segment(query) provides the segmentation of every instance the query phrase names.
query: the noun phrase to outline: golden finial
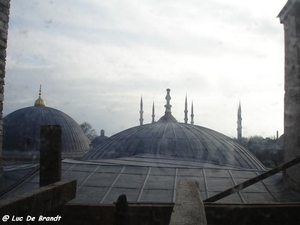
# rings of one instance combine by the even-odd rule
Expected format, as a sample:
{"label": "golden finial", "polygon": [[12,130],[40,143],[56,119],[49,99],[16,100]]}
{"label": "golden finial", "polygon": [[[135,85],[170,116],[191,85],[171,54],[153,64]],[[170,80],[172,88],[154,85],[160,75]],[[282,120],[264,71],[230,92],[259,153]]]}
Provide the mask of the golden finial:
{"label": "golden finial", "polygon": [[35,101],[34,106],[46,106],[46,105],[45,101],[41,98],[41,90],[42,86],[40,83],[39,95],[38,99]]}

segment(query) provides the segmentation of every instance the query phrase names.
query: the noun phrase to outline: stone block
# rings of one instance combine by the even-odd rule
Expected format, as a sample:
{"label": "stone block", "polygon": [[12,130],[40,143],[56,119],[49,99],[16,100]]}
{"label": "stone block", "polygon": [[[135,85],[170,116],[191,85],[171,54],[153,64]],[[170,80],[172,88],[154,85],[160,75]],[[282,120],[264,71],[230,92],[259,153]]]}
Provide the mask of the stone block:
{"label": "stone block", "polygon": [[17,215],[21,216],[45,214],[50,211],[55,209],[60,206],[75,198],[76,196],[76,190],[77,180],[72,180],[70,181],[62,181],[51,184],[21,195],[10,198],[5,199],[0,201],[0,219],[5,215]]}
{"label": "stone block", "polygon": [[171,216],[170,225],[205,225],[207,224],[204,206],[202,201],[199,187],[199,183],[195,180],[189,179],[183,179],[178,181],[177,193],[175,202]]}

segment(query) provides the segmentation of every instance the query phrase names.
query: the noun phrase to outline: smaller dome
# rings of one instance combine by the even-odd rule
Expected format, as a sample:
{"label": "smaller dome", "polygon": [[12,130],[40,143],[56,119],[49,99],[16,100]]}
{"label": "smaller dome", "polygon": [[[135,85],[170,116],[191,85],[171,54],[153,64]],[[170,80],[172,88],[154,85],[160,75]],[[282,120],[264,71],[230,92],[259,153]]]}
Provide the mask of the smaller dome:
{"label": "smaller dome", "polygon": [[92,147],[94,147],[98,145],[108,138],[109,137],[105,136],[105,131],[102,129],[100,133],[100,136],[95,137],[91,142]]}
{"label": "smaller dome", "polygon": [[34,106],[46,106],[46,102],[41,98],[41,86],[40,84],[39,96],[37,100],[35,101]]}
{"label": "smaller dome", "polygon": [[3,158],[9,163],[35,161],[39,159],[40,141],[40,127],[43,125],[58,125],[62,127],[62,157],[65,158],[74,158],[72,159],[81,158],[90,148],[90,142],[76,121],[66,114],[56,109],[46,106],[45,102],[41,97],[41,89],[40,87],[39,97],[35,102],[34,106],[24,108],[14,111],[3,118]]}

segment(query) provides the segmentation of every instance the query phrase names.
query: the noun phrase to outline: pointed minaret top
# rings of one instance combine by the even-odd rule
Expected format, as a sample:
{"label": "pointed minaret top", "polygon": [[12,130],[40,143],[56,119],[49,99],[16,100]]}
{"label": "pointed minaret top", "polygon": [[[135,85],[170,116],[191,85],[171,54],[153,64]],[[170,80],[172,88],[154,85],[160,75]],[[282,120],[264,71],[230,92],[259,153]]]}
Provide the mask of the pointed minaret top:
{"label": "pointed minaret top", "polygon": [[242,120],[241,105],[241,101],[239,101],[239,104],[237,116],[237,137],[238,141],[241,141],[242,139]]}
{"label": "pointed minaret top", "polygon": [[191,123],[193,126],[194,122],[194,111],[193,106],[193,102],[192,100],[191,111]]}
{"label": "pointed minaret top", "polygon": [[141,95],[140,108],[140,120],[139,118],[140,122],[140,125],[143,125],[143,119],[144,121],[143,116],[143,102],[142,97]]}
{"label": "pointed minaret top", "polygon": [[187,106],[188,108],[187,99],[187,95],[186,93],[185,101],[185,105],[184,116],[185,114],[184,121],[186,125],[188,121],[188,111]]}
{"label": "pointed minaret top", "polygon": [[154,103],[153,101],[152,112],[152,123],[155,123],[155,110]]}
{"label": "pointed minaret top", "polygon": [[41,98],[41,94],[42,96],[41,91],[42,86],[40,83],[39,95],[38,99],[35,101],[34,106],[46,106],[46,105],[45,101]]}

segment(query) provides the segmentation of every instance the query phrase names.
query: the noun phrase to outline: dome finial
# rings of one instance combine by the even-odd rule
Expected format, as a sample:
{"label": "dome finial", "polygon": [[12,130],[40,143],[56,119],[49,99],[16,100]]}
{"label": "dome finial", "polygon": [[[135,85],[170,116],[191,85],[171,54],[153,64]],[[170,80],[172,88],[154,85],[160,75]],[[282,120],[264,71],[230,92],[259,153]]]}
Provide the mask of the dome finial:
{"label": "dome finial", "polygon": [[35,101],[34,106],[46,106],[46,103],[45,102],[41,97],[42,94],[41,93],[42,86],[40,83],[39,95],[38,99]]}
{"label": "dome finial", "polygon": [[158,122],[177,122],[177,121],[173,116],[171,112],[171,109],[172,105],[170,103],[171,98],[170,93],[170,89],[168,88],[167,90],[166,88],[167,94],[165,98],[167,102],[165,106],[166,110],[165,109],[165,114],[164,116],[160,118]]}
{"label": "dome finial", "polygon": [[170,89],[168,88],[167,90],[166,88],[167,94],[165,98],[167,102],[165,106],[166,110],[165,109],[165,113],[171,113],[171,109],[172,105],[170,105],[171,96],[170,95]]}

